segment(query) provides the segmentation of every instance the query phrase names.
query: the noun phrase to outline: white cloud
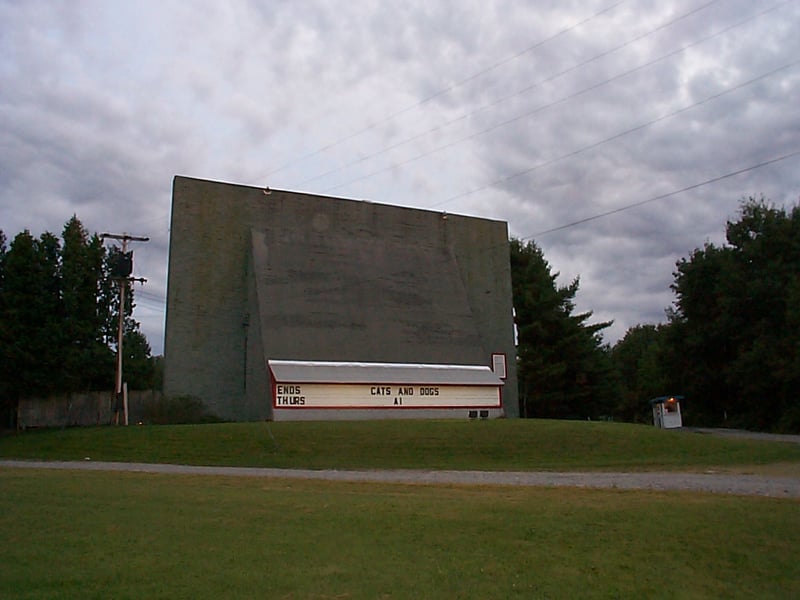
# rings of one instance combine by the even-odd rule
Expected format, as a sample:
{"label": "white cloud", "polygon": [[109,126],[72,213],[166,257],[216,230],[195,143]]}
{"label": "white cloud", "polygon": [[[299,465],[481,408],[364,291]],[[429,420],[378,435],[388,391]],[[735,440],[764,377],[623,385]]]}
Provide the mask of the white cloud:
{"label": "white cloud", "polygon": [[[347,196],[505,219],[516,236],[527,236],[687,187],[800,149],[800,68],[795,65],[693,108],[685,108],[800,57],[800,7],[790,2],[756,17],[774,4],[741,0],[700,5],[686,0],[628,0],[592,18],[613,2],[355,2],[306,1],[302,2],[0,2],[0,227],[11,237],[25,228],[58,232],[74,212],[90,230],[150,235],[151,242],[136,247],[137,274],[149,280],[139,292],[137,314],[156,353],[161,351],[171,186],[174,174]],[[726,219],[734,218],[741,196],[764,194],[780,204],[798,201],[800,173],[795,158],[535,239],[565,281],[581,276],[578,309],[594,311],[597,320],[615,319],[611,342],[633,324],[663,320],[675,261],[708,240],[721,242]]]}

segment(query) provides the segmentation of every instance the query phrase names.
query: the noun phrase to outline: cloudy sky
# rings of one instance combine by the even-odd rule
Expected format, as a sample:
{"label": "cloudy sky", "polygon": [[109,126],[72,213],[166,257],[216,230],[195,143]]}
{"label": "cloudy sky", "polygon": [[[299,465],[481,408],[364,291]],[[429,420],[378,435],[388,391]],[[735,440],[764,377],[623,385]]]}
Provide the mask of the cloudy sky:
{"label": "cloudy sky", "polygon": [[361,199],[506,220],[512,235],[535,240],[563,284],[579,276],[578,309],[594,311],[593,321],[615,320],[605,337],[612,344],[634,324],[664,322],[675,262],[708,241],[722,242],[726,220],[735,219],[742,197],[762,194],[781,207],[797,204],[800,191],[800,1],[724,0],[445,0],[79,1],[0,0],[0,227],[10,239],[21,230],[59,232],[73,213],[92,231],[150,236],[151,242],[135,245],[135,275],[149,279],[137,292],[136,314],[156,354],[162,353],[172,178],[179,175]]}

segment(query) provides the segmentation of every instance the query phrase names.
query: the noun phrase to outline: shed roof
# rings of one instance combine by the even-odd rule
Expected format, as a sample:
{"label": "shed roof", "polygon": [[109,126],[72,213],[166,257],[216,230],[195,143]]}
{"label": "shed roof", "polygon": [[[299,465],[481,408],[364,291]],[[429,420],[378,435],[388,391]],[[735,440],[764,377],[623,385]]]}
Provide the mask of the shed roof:
{"label": "shed roof", "polygon": [[397,363],[306,361],[283,360],[268,360],[268,365],[276,381],[292,383],[346,383],[456,385],[502,386],[503,382],[488,366]]}
{"label": "shed roof", "polygon": [[649,404],[653,405],[657,404],[661,404],[672,400],[680,402],[685,398],[679,395],[674,395],[672,396],[663,396],[654,398],[649,401]]}

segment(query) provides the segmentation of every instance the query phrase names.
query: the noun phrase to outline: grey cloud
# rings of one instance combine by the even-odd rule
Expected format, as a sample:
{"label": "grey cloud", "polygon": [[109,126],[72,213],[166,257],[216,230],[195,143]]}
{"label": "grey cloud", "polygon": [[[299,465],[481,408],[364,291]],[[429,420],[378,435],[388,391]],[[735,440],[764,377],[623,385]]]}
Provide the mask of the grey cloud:
{"label": "grey cloud", "polygon": [[[688,0],[631,0],[527,52],[522,51],[609,6],[611,2],[464,2],[318,2],[146,4],[24,2],[0,4],[0,204],[5,232],[59,230],[74,211],[91,230],[121,229],[153,238],[137,249],[137,269],[149,280],[140,297],[141,321],[155,350],[160,352],[171,183],[175,174],[292,189],[304,181],[303,189],[386,202],[506,219],[514,235],[527,236],[663,194],[796,149],[800,133],[800,72],[796,67],[601,146],[552,161],[800,57],[800,9],[793,2],[713,39],[562,103],[563,99],[772,6],[770,2],[720,1],[694,15],[584,66],[571,68],[698,6]],[[607,339],[618,339],[629,325],[663,319],[675,260],[707,241],[721,242],[726,218],[734,218],[741,196],[763,193],[778,203],[797,202],[800,176],[795,159],[537,238],[553,268],[568,280],[580,275],[579,310],[594,310],[596,320],[615,319]],[[483,135],[480,131],[550,103],[557,103]],[[548,160],[554,162],[517,177],[513,176]],[[418,135],[414,140],[384,153],[385,148]]]}

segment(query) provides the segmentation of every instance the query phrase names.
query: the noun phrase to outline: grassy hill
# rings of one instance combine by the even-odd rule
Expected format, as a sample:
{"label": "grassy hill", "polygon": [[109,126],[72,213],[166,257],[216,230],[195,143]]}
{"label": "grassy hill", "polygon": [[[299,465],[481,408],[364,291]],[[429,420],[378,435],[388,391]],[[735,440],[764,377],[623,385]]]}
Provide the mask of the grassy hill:
{"label": "grassy hill", "polygon": [[732,469],[745,468],[767,469],[771,465],[800,466],[800,445],[718,437],[683,431],[659,430],[649,426],[617,423],[537,420],[445,421],[423,421],[232,423],[196,425],[107,427],[34,431],[0,437],[0,457],[53,460],[100,460],[215,465],[307,468],[368,469],[541,470],[564,471],[596,470],[615,471]]}

